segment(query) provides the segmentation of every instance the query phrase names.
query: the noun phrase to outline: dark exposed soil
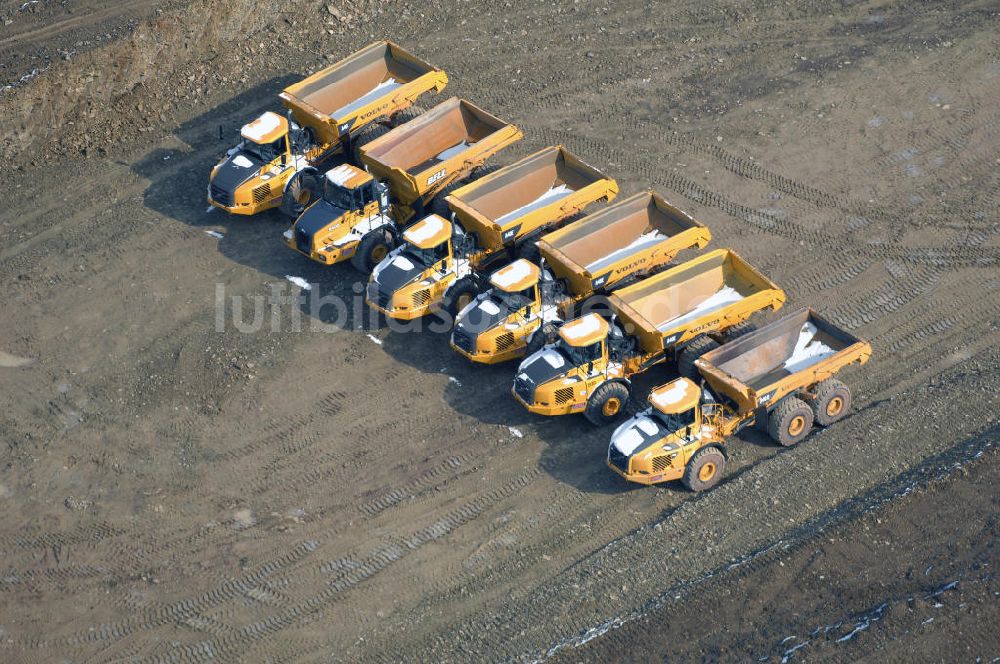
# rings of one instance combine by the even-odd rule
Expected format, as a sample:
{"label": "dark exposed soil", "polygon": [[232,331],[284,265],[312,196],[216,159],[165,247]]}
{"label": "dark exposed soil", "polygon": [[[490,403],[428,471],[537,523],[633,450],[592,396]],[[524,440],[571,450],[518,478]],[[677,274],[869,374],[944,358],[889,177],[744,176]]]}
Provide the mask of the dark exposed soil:
{"label": "dark exposed soil", "polygon": [[[996,656],[996,440],[1000,409],[1000,131],[1000,13],[995,2],[647,2],[446,2],[221,0],[119,3],[90,0],[3,2],[0,8],[0,114],[0,285],[0,565],[0,661],[477,661],[609,659],[989,661]],[[531,417],[509,395],[512,366],[473,367],[449,350],[441,333],[392,333],[367,312],[350,266],[320,267],[280,245],[287,221],[276,211],[249,220],[206,211],[206,175],[244,121],[278,105],[277,92],[307,73],[382,37],[397,41],[449,72],[448,89],[521,126],[526,138],[499,156],[500,165],[558,142],[618,178],[623,196],[652,187],[711,227],[714,247],[732,247],[786,289],[790,308],[807,304],[874,345],[873,359],[843,376],[854,392],[855,413],[788,450],[751,431],[733,443],[727,482],[697,497],[674,484],[651,488],[627,485],[603,465],[610,432],[576,419]],[[255,332],[236,326],[233,296],[264,316]],[[355,300],[343,315],[313,306],[328,293]],[[635,383],[638,400],[670,375],[656,368]],[[287,301],[257,305],[277,289]],[[304,292],[286,276],[314,283]]]}

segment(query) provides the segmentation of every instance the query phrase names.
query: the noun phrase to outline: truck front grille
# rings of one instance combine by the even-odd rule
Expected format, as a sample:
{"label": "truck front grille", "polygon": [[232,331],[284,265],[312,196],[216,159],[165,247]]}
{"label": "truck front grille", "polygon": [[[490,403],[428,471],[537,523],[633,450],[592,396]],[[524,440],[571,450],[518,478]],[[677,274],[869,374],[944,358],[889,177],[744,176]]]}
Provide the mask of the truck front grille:
{"label": "truck front grille", "polygon": [[475,337],[460,327],[455,327],[452,333],[452,341],[455,346],[472,355],[475,351]]}
{"label": "truck front grille", "polygon": [[654,458],[652,463],[652,467],[653,471],[658,473],[663,471],[671,466],[671,459],[669,455],[662,455]]}
{"label": "truck front grille", "polygon": [[496,351],[499,353],[504,352],[512,348],[515,342],[514,336],[512,332],[506,332],[496,337]]}
{"label": "truck front grille", "polygon": [[368,292],[367,290],[368,299],[384,309],[389,309],[392,298],[392,293],[386,293],[380,290],[377,283],[373,282],[368,285]]}
{"label": "truck front grille", "polygon": [[574,392],[572,387],[563,387],[565,388],[560,388],[555,391],[555,400],[556,404],[564,404],[572,400]]}
{"label": "truck front grille", "polygon": [[611,446],[608,459],[610,463],[623,472],[627,474],[629,471],[629,459],[626,455],[622,454],[615,448]]}
{"label": "truck front grille", "polygon": [[312,244],[312,235],[303,229],[297,228],[295,230],[295,235],[296,245],[299,251],[311,256]]}
{"label": "truck front grille", "polygon": [[211,184],[210,189],[212,200],[221,205],[228,207],[232,207],[233,203],[233,197],[232,193],[214,184]]}
{"label": "truck front grille", "polygon": [[534,387],[530,381],[516,376],[514,383],[514,388],[515,392],[525,403],[532,404],[534,400]]}
{"label": "truck front grille", "polygon": [[270,184],[266,183],[254,188],[252,194],[255,203],[259,204],[270,199],[271,195],[271,189]]}
{"label": "truck front grille", "polygon": [[430,300],[430,289],[422,289],[413,293],[412,298],[413,306],[417,308],[425,306]]}

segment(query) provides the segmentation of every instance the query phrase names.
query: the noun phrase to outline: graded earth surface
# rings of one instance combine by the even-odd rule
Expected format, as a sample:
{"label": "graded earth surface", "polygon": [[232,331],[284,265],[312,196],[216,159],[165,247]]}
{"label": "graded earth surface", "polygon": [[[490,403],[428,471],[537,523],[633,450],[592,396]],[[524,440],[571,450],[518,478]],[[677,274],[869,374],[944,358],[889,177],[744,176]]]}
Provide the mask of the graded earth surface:
{"label": "graded earth surface", "polygon": [[[7,662],[656,661],[992,661],[998,657],[997,440],[1000,435],[1000,10],[995,2],[618,2],[217,0],[125,3],[100,0],[0,0],[0,298],[0,660]],[[278,105],[282,87],[378,39],[392,39],[449,73],[445,93],[422,98],[417,113],[454,94],[523,128],[526,138],[497,156],[504,165],[547,145],[562,144],[617,179],[624,195],[652,188],[711,227],[714,247],[732,247],[788,292],[787,312],[807,304],[874,346],[871,362],[841,375],[854,391],[853,414],[786,450],[754,430],[733,441],[726,481],[697,496],[675,482],[652,488],[627,484],[604,466],[610,428],[594,428],[579,417],[532,417],[509,395],[513,366],[474,367],[450,350],[440,331],[391,331],[358,297],[360,277],[349,265],[319,266],[281,244],[288,220],[277,210],[249,219],[206,210],[207,174],[246,121]],[[656,367],[635,382],[635,404],[672,375]]]}

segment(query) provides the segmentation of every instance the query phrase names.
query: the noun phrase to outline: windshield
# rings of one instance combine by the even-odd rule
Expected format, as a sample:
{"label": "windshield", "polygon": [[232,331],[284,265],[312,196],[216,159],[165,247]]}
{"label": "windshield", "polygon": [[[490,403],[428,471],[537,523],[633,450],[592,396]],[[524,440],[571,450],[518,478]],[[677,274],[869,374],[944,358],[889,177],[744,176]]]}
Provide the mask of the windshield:
{"label": "windshield", "polygon": [[561,339],[556,343],[556,349],[570,362],[572,366],[581,367],[590,362],[597,360],[601,354],[601,341],[597,342],[589,346],[581,347],[571,346]]}
{"label": "windshield", "polygon": [[353,210],[355,207],[353,201],[353,190],[345,188],[332,182],[328,178],[325,181],[323,197],[326,201],[335,206],[347,210]]}
{"label": "windshield", "polygon": [[526,293],[528,291],[521,291],[512,293],[493,289],[491,292],[491,299],[499,306],[503,309],[511,312],[519,310],[531,304],[532,300]]}
{"label": "windshield", "polygon": [[265,144],[258,144],[251,141],[245,140],[239,145],[241,150],[266,163],[269,163],[284,153],[284,136],[271,143]]}
{"label": "windshield", "polygon": [[694,423],[694,410],[689,410],[682,413],[674,414],[666,414],[654,407],[649,409],[649,413],[656,419],[663,423],[666,428],[673,433],[681,430]]}
{"label": "windshield", "polygon": [[404,252],[410,259],[419,264],[427,267],[435,263],[444,258],[447,252],[447,244],[443,243],[435,247],[424,249],[408,244]]}

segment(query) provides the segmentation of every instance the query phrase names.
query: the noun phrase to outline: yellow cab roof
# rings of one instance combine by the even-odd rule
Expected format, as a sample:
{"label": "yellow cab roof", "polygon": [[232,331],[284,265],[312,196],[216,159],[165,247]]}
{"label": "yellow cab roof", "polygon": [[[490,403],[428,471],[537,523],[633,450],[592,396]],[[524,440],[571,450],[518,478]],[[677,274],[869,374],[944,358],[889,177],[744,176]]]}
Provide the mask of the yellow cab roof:
{"label": "yellow cab roof", "polygon": [[597,313],[592,313],[568,322],[561,326],[559,330],[560,337],[570,346],[581,347],[592,345],[607,336],[609,329],[607,321]]}
{"label": "yellow cab roof", "polygon": [[665,414],[675,414],[685,412],[697,406],[700,396],[700,388],[690,379],[682,377],[653,389],[649,396],[649,401],[652,406]]}
{"label": "yellow cab roof", "polygon": [[431,214],[413,225],[404,232],[403,237],[405,241],[421,249],[428,249],[438,246],[450,238],[452,231],[451,223],[440,216],[435,214]]}
{"label": "yellow cab roof", "polygon": [[369,173],[350,164],[345,163],[327,172],[325,177],[332,183],[348,189],[354,189],[371,181],[373,178]]}
{"label": "yellow cab roof", "polygon": [[540,275],[540,268],[526,259],[520,259],[494,272],[490,278],[491,284],[500,290],[507,292],[515,292],[522,291],[537,283]]}
{"label": "yellow cab roof", "polygon": [[255,120],[243,126],[241,130],[241,136],[245,139],[258,144],[270,144],[288,132],[288,123],[287,119],[273,112],[268,111]]}

